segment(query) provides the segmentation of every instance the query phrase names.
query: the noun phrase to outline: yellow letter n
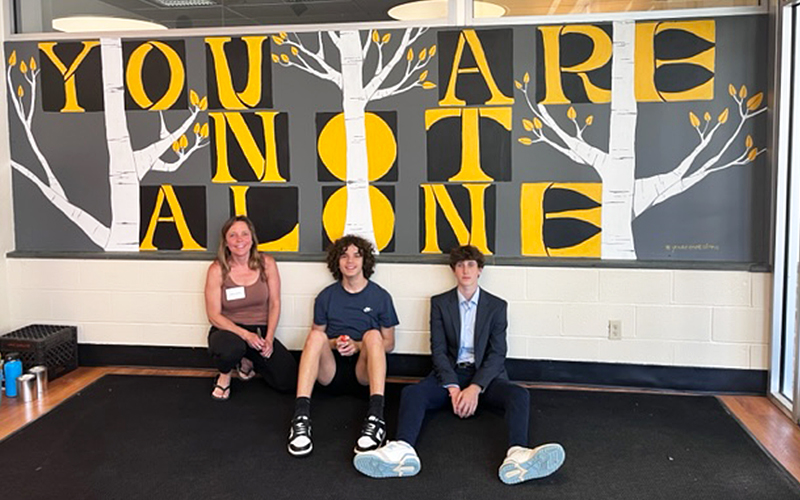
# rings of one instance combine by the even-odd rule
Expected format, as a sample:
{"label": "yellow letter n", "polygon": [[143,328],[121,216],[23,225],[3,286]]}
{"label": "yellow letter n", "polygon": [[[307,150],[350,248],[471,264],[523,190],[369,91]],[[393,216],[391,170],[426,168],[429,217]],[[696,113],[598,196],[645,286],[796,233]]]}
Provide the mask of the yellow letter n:
{"label": "yellow letter n", "polygon": [[249,167],[255,175],[257,181],[267,183],[282,183],[288,180],[281,175],[279,168],[279,159],[276,135],[276,116],[280,113],[276,111],[261,111],[248,115],[260,117],[263,130],[263,137],[264,151],[261,150],[242,113],[232,112],[209,112],[214,127],[213,146],[216,159],[215,174],[211,182],[218,183],[233,183],[240,180],[233,177],[230,171],[229,156],[228,129],[229,127],[240,148]]}
{"label": "yellow letter n", "polygon": [[[490,184],[465,184],[461,186],[447,186],[439,184],[422,184],[424,211],[424,247],[421,252],[429,254],[443,253],[439,243],[439,236],[437,224],[437,207],[441,209],[447,222],[454,233],[460,245],[471,244],[487,255],[492,254],[488,246],[486,209],[485,205],[486,191]],[[458,188],[462,187],[468,191],[470,205],[471,227],[468,229],[446,187]]]}

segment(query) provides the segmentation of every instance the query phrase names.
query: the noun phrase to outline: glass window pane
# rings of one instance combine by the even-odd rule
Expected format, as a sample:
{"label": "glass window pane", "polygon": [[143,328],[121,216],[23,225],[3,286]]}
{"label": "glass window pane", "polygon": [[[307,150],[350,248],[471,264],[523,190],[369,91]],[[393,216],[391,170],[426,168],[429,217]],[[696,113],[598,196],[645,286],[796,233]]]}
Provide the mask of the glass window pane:
{"label": "glass window pane", "polygon": [[[105,16],[151,22],[162,29],[276,25],[320,24],[385,21],[395,20],[388,14],[391,8],[408,2],[408,0],[229,0],[14,0],[16,33],[30,33],[62,31],[53,27],[54,20],[76,16]],[[427,15],[439,19],[446,19],[448,2],[444,0],[437,0],[434,11],[429,10]],[[97,29],[114,28],[106,23]],[[112,30],[119,31],[125,28]]]}
{"label": "glass window pane", "polygon": [[[736,7],[757,7],[765,4],[765,0],[473,0],[473,7],[474,17],[479,18],[506,16],[576,15],[583,14],[617,12],[634,12],[660,10],[671,10],[701,8]],[[498,14],[498,9],[505,9],[504,13]]]}

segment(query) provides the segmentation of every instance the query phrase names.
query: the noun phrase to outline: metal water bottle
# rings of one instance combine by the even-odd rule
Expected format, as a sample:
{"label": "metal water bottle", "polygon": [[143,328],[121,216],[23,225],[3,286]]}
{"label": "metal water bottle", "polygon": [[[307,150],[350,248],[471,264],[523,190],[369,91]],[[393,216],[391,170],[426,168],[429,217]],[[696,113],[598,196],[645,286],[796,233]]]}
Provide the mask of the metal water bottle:
{"label": "metal water bottle", "polygon": [[7,397],[17,397],[17,386],[16,381],[17,377],[21,376],[23,372],[23,366],[18,353],[9,353],[6,357],[4,366],[5,390]]}

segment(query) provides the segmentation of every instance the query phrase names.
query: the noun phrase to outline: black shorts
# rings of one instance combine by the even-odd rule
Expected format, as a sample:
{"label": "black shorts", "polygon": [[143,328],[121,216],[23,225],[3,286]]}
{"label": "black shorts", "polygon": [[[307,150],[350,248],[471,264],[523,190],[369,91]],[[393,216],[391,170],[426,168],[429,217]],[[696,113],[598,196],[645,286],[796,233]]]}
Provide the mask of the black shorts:
{"label": "black shorts", "polygon": [[356,374],[356,366],[359,356],[358,352],[352,356],[341,356],[338,351],[332,351],[336,364],[336,372],[334,377],[328,385],[316,384],[325,392],[338,395],[343,394],[350,394],[360,396],[369,395],[368,386],[361,385],[358,380]]}

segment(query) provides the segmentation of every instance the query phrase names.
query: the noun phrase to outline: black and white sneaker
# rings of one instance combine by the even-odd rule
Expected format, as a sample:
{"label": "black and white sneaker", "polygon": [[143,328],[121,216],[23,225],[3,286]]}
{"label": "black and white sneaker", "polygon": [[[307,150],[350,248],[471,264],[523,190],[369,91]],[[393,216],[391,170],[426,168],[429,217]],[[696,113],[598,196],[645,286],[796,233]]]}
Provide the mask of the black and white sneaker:
{"label": "black and white sneaker", "polygon": [[297,457],[302,457],[311,453],[313,449],[311,423],[311,419],[307,416],[301,415],[292,419],[287,448],[290,454]]}
{"label": "black and white sneaker", "polygon": [[362,453],[368,451],[374,450],[380,447],[384,444],[386,437],[386,425],[384,421],[373,415],[368,415],[364,422],[360,436],[354,449],[355,453]]}

